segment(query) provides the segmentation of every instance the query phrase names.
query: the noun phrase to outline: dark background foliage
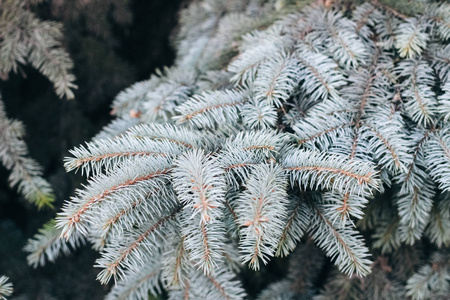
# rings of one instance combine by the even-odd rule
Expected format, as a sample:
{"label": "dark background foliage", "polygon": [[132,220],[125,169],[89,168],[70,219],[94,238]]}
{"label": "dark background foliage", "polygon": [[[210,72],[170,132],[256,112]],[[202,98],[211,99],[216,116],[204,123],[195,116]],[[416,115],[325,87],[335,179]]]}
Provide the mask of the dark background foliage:
{"label": "dark background foliage", "polygon": [[[83,180],[79,174],[66,173],[63,167],[63,158],[68,155],[68,150],[88,140],[110,121],[110,103],[117,93],[134,82],[148,78],[155,69],[171,64],[175,56],[169,38],[175,27],[179,9],[187,4],[180,0],[89,0],[54,0],[47,1],[33,9],[40,18],[60,21],[64,24],[65,44],[75,64],[74,73],[77,79],[76,99],[71,101],[58,99],[50,82],[31,67],[23,66],[18,74],[10,74],[8,79],[0,82],[0,87],[8,116],[22,121],[26,127],[26,140],[31,157],[37,160],[44,168],[44,177],[50,181],[56,193],[55,211],[60,208],[64,200],[70,197]],[[22,251],[27,239],[33,236],[38,228],[56,214],[51,210],[39,211],[19,196],[16,190],[8,188],[8,172],[0,165],[0,256],[0,274],[8,275],[16,290],[12,299],[101,299],[108,289],[94,280],[98,271],[92,267],[96,258],[96,253],[85,246],[68,257],[60,257],[57,263],[34,269],[26,265],[26,254]]]}

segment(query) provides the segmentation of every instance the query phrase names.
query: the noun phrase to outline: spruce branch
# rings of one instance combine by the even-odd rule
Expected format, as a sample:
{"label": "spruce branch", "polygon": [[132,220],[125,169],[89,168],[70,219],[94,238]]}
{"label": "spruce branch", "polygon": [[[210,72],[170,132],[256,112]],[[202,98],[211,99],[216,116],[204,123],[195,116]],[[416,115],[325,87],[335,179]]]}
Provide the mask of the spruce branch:
{"label": "spruce branch", "polygon": [[316,149],[324,151],[328,150],[332,144],[333,146],[339,137],[351,136],[352,132],[352,128],[355,124],[347,114],[343,114],[334,116],[334,115],[318,118],[316,116],[306,117],[301,120],[293,126],[296,136],[298,144],[309,149]]}
{"label": "spruce branch", "polygon": [[196,213],[201,216],[202,223],[214,222],[215,219],[220,218],[221,213],[220,209],[223,205],[223,200],[225,193],[225,183],[222,170],[218,167],[216,159],[206,156],[204,152],[200,150],[195,150],[185,153],[175,161],[175,168],[172,174],[174,181],[174,189],[176,190],[179,200],[187,207],[192,207]]}
{"label": "spruce branch", "polygon": [[273,105],[269,105],[266,101],[257,101],[253,100],[248,102],[244,104],[241,110],[241,114],[243,118],[244,123],[248,128],[257,130],[258,129],[267,129],[275,127],[277,120],[277,114],[276,109]]}
{"label": "spruce branch", "polygon": [[406,136],[403,131],[401,122],[391,122],[385,121],[384,124],[378,125],[373,125],[366,122],[363,126],[361,139],[368,140],[367,150],[371,152],[373,156],[377,161],[378,165],[382,166],[394,174],[397,172],[405,172],[407,166],[411,159],[411,156],[408,152],[408,148],[405,144]]}
{"label": "spruce branch", "polygon": [[345,69],[355,68],[359,66],[359,64],[365,64],[367,61],[369,49],[363,42],[356,32],[358,25],[349,19],[342,18],[342,13],[335,10],[328,10],[320,9],[317,13],[311,14],[309,17],[314,30],[309,37],[312,42],[319,47],[324,44],[331,56]]}
{"label": "spruce branch", "polygon": [[226,140],[225,145],[231,149],[237,149],[245,151],[266,158],[270,158],[276,156],[289,139],[286,135],[270,130],[260,130],[258,131],[242,131]]}
{"label": "spruce branch", "polygon": [[412,119],[420,124],[421,123],[425,126],[431,123],[435,123],[434,119],[437,112],[438,103],[435,94],[432,89],[435,83],[435,81],[432,68],[422,58],[417,60],[407,60],[400,63],[396,69],[398,76],[405,78],[403,84],[405,87],[402,92],[402,96],[406,101],[405,109]]}
{"label": "spruce branch", "polygon": [[[128,232],[123,235],[116,238],[102,251],[102,257],[96,261],[96,266],[104,269],[98,274],[97,279],[102,283],[108,283],[112,277],[125,280],[125,270],[133,270],[135,265],[141,262],[150,260],[159,247],[165,236],[173,233],[176,224],[173,220],[182,208],[179,206],[167,214],[152,222],[149,222],[140,227]],[[164,228],[165,234],[158,232]]]}
{"label": "spruce branch", "polygon": [[223,223],[218,220],[206,223],[202,220],[200,215],[195,212],[193,208],[188,207],[183,210],[183,217],[181,221],[182,227],[182,231],[184,238],[184,244],[189,253],[190,262],[193,262],[195,267],[202,270],[205,275],[213,275],[219,268],[219,264],[224,260],[224,256],[222,244],[225,242],[225,229]]}
{"label": "spruce branch", "polygon": [[[148,189],[156,191],[164,190],[165,180],[171,169],[171,161],[163,157],[158,158],[149,157],[134,161],[116,168],[114,173],[106,175],[100,174],[90,180],[90,184],[86,188],[86,190],[77,190],[77,197],[72,198],[72,202],[66,202],[61,213],[57,216],[57,227],[62,229],[61,237],[68,238],[76,231],[86,235],[89,227],[88,223],[94,219],[95,213],[95,209],[103,200],[107,200],[116,197],[124,197],[125,200],[138,198],[141,192]],[[135,193],[127,193],[127,190],[134,190]]]}
{"label": "spruce branch", "polygon": [[328,97],[335,98],[339,96],[338,89],[345,84],[344,78],[338,70],[336,63],[325,55],[311,51],[304,45],[300,44],[297,47],[297,51],[296,56],[300,63],[299,76],[302,88],[309,94],[310,94],[313,100],[323,99]]}
{"label": "spruce branch", "polygon": [[74,157],[65,159],[65,167],[67,172],[80,169],[88,178],[91,173],[95,176],[105,170],[109,170],[114,168],[118,165],[127,161],[139,158],[155,156],[170,157],[174,157],[182,152],[186,146],[179,143],[165,140],[161,140],[156,142],[152,139],[148,137],[143,137],[139,138],[129,136],[125,136],[117,138],[102,140],[86,143],[86,146],[77,147],[69,151]]}
{"label": "spruce branch", "polygon": [[425,178],[428,179],[424,181],[419,185],[415,186],[412,192],[398,195],[397,203],[400,219],[399,233],[402,241],[412,245],[415,241],[420,239],[429,221],[430,212],[432,208],[434,195],[435,195],[434,189],[434,185],[430,178]]}
{"label": "spruce branch", "polygon": [[254,84],[255,97],[256,101],[267,101],[269,105],[274,105],[277,107],[281,107],[283,103],[289,98],[298,84],[299,80],[299,75],[297,72],[298,61],[295,57],[291,57],[283,53],[283,54],[274,57],[264,62],[259,66]]}
{"label": "spruce branch", "polygon": [[434,130],[423,130],[421,127],[409,133],[408,144],[415,146],[409,150],[412,156],[410,163],[407,168],[406,172],[399,174],[396,180],[401,184],[402,184],[401,193],[409,192],[413,191],[415,186],[417,186],[417,181],[423,180],[428,176],[424,170],[426,167],[424,153],[424,149],[431,135]]}
{"label": "spruce branch", "polygon": [[450,81],[447,81],[441,88],[441,89],[444,93],[439,96],[438,99],[438,105],[437,110],[441,118],[444,122],[448,122],[450,119]]}
{"label": "spruce branch", "polygon": [[449,247],[450,243],[450,208],[449,193],[444,193],[439,196],[439,200],[434,202],[430,214],[430,220],[427,228],[425,233],[430,239],[434,243],[440,248]]}
{"label": "spruce branch", "polygon": [[157,88],[146,93],[146,101],[143,107],[145,112],[142,118],[148,121],[162,120],[167,121],[175,114],[175,109],[179,103],[182,103],[191,96],[193,87],[190,85],[193,80],[189,80],[188,84],[176,82],[162,82]]}
{"label": "spruce branch", "polygon": [[353,195],[348,192],[344,194],[340,194],[335,192],[325,192],[322,197],[324,202],[323,204],[326,209],[326,215],[329,220],[335,225],[342,227],[348,226],[349,223],[353,223],[352,219],[362,219],[364,215],[363,211],[367,204],[369,196],[367,195],[362,196],[358,195]]}
{"label": "spruce branch", "polygon": [[124,299],[128,300],[135,299],[144,299],[148,297],[148,294],[160,294],[162,290],[161,285],[161,274],[162,270],[161,255],[157,254],[149,260],[146,264],[138,273],[132,272],[126,276],[129,280],[120,281],[114,286],[105,298],[107,300]]}
{"label": "spruce branch", "polygon": [[431,57],[432,61],[431,64],[437,74],[439,79],[444,83],[448,81],[450,72],[450,45],[435,44],[433,48],[426,54]]}
{"label": "spruce branch", "polygon": [[27,263],[35,268],[39,266],[44,266],[48,260],[48,262],[54,262],[58,256],[62,253],[66,255],[70,253],[72,249],[76,249],[81,245],[85,243],[85,238],[80,235],[72,235],[67,241],[60,238],[61,234],[61,230],[55,227],[56,223],[55,220],[51,220],[40,229],[38,234],[35,235],[33,239],[29,239],[26,246],[24,247],[24,251],[30,253],[27,257]]}
{"label": "spruce branch", "polygon": [[335,300],[352,299],[364,299],[364,292],[362,288],[361,279],[357,276],[348,277],[344,274],[340,274],[336,272],[334,272],[332,277],[326,284],[323,290],[319,296],[315,297],[315,299],[320,300],[331,299]]}
{"label": "spruce branch", "polygon": [[401,184],[400,190],[396,193],[395,197],[400,218],[399,233],[402,241],[412,244],[421,237],[429,220],[429,216],[435,194],[435,185],[432,181],[430,176],[426,171],[426,164],[424,156],[424,150],[432,132],[431,130],[423,130],[419,129],[411,132],[409,139],[414,148],[410,149],[412,160],[408,166],[406,172],[399,174],[395,180]]}
{"label": "spruce branch", "polygon": [[11,187],[17,186],[20,193],[29,201],[37,206],[38,208],[51,207],[54,200],[53,192],[50,184],[43,178],[42,169],[35,160],[28,157],[28,149],[23,139],[25,134],[23,124],[19,121],[8,119],[5,112],[3,103],[0,97],[0,159],[3,165],[11,172],[9,176],[9,183]]}
{"label": "spruce branch", "polygon": [[113,238],[122,236],[124,231],[131,231],[137,226],[141,226],[145,223],[155,221],[165,212],[172,210],[179,203],[175,195],[170,187],[166,189],[145,191],[147,192],[132,201],[128,199],[121,199],[115,202],[103,202],[100,208],[101,214],[91,222],[91,232],[100,238],[100,248],[103,248],[103,244],[110,241]]}
{"label": "spruce branch", "polygon": [[450,37],[450,5],[447,3],[433,3],[426,8],[425,16],[435,23],[436,28],[432,32],[437,35],[444,41],[448,40]]}
{"label": "spruce branch", "polygon": [[2,34],[0,37],[0,73],[8,74],[11,71],[17,72],[18,64],[24,64],[29,63],[36,69],[49,79],[53,83],[56,93],[60,98],[65,97],[68,99],[74,99],[73,89],[78,88],[74,83],[75,78],[71,71],[73,67],[73,63],[68,54],[62,47],[62,25],[56,22],[44,21],[37,18],[32,12],[28,10],[25,1],[5,0],[2,4],[2,13],[0,17],[0,31]]}
{"label": "spruce branch", "polygon": [[375,231],[372,237],[374,241],[373,247],[381,249],[382,254],[390,253],[399,248],[401,244],[401,238],[399,229],[400,219],[399,215],[394,215],[391,213],[386,216],[380,220],[375,228]]}
{"label": "spruce branch", "polygon": [[92,140],[99,140],[117,137],[121,136],[130,128],[140,123],[140,120],[141,119],[127,116],[123,118],[117,118],[112,121],[107,125],[98,133],[94,136]]}
{"label": "spruce branch", "polygon": [[148,124],[142,124],[134,127],[130,127],[127,133],[130,137],[141,139],[144,138],[148,138],[157,141],[167,141],[171,143],[179,145],[189,149],[202,147],[211,147],[212,141],[208,139],[208,137],[199,133],[199,132],[190,130],[186,128],[172,125],[170,124],[163,124],[152,123]]}
{"label": "spruce branch", "polygon": [[322,153],[316,151],[302,150],[292,150],[286,154],[283,160],[283,167],[290,173],[291,183],[297,182],[303,188],[319,188],[335,190],[344,193],[348,192],[358,194],[370,193],[379,188],[380,183],[376,172],[373,165],[362,161],[352,160],[348,160],[342,155]]}
{"label": "spruce branch", "polygon": [[235,280],[235,274],[224,269],[213,275],[205,275],[201,272],[192,270],[183,290],[179,291],[174,291],[170,293],[169,298],[170,300],[183,299],[213,299],[236,300],[245,299],[246,294],[239,281]]}
{"label": "spruce branch", "polygon": [[450,136],[448,133],[448,129],[439,132],[437,132],[432,135],[427,145],[425,156],[426,165],[428,169],[430,174],[433,178],[439,185],[439,188],[445,191],[450,191]]}
{"label": "spruce branch", "polygon": [[210,274],[217,266],[217,260],[221,260],[221,254],[219,250],[219,242],[223,241],[224,235],[223,226],[220,221],[223,215],[222,209],[224,205],[225,188],[226,188],[222,169],[218,165],[216,158],[206,156],[204,152],[200,150],[193,150],[182,154],[175,163],[176,166],[173,173],[174,185],[179,200],[184,204],[183,217],[183,233],[186,237],[184,241],[186,246],[190,251],[190,259],[207,274]]}
{"label": "spruce branch", "polygon": [[406,287],[407,291],[406,295],[414,299],[420,299],[444,297],[450,289],[450,283],[449,279],[450,275],[450,269],[449,265],[450,261],[448,253],[444,251],[441,253],[437,252],[432,255],[430,263],[421,267],[413,276],[409,278]]}
{"label": "spruce branch", "polygon": [[291,284],[290,280],[285,279],[272,284],[270,286],[263,290],[263,292],[259,294],[257,300],[285,300],[292,299],[295,297],[295,293],[294,293],[291,288],[292,282]]}
{"label": "spruce branch", "polygon": [[179,232],[170,238],[167,249],[163,253],[163,269],[162,273],[164,285],[170,289],[183,288],[188,279],[188,276],[193,266],[190,261],[188,253],[184,243],[185,237]]}
{"label": "spruce branch", "polygon": [[0,279],[0,299],[3,300],[7,300],[6,296],[7,297],[11,296],[13,292],[13,287],[12,283],[8,282],[9,278],[6,276],[1,276]]}
{"label": "spruce branch", "polygon": [[114,100],[112,105],[113,109],[111,113],[117,116],[123,117],[129,117],[130,111],[139,111],[139,106],[145,99],[147,92],[154,88],[158,86],[161,80],[158,76],[154,75],[149,79],[144,81],[138,82],[134,84],[118,94]]}
{"label": "spruce branch", "polygon": [[246,190],[238,199],[236,205],[236,211],[240,228],[240,250],[242,261],[255,270],[259,269],[260,260],[265,264],[267,264],[269,257],[274,255],[279,240],[283,232],[284,220],[286,217],[286,180],[284,171],[280,166],[263,164],[255,168],[245,184]]}
{"label": "spruce branch", "polygon": [[265,60],[273,56],[274,53],[278,53],[281,55],[285,49],[289,49],[292,45],[292,39],[286,36],[281,35],[281,27],[273,26],[266,32],[256,31],[250,33],[243,36],[244,44],[242,51],[238,56],[234,58],[228,66],[228,71],[236,74],[231,79],[232,82],[240,83],[249,83],[254,81],[255,79],[258,68]]}
{"label": "spruce branch", "polygon": [[340,228],[336,228],[329,219],[325,216],[326,210],[322,203],[315,203],[310,201],[309,204],[313,212],[314,217],[310,225],[310,230],[311,236],[318,246],[324,250],[329,257],[334,260],[340,271],[351,277],[353,273],[362,277],[366,276],[371,272],[370,265],[372,262],[367,258],[370,256],[369,249],[365,246],[361,235],[355,230],[347,226]]}
{"label": "spruce branch", "polygon": [[53,82],[56,93],[60,98],[65,97],[72,100],[75,96],[72,90],[78,87],[73,83],[75,79],[74,75],[70,72],[73,67],[73,63],[68,54],[64,49],[60,48],[61,44],[59,40],[61,35],[58,31],[52,32],[51,27],[55,27],[59,30],[56,23],[44,22],[46,23],[34,21],[31,26],[32,33],[29,38],[29,54],[28,59],[31,63],[33,67],[37,69],[52,82]]}
{"label": "spruce branch", "polygon": [[205,92],[200,95],[195,96],[176,108],[180,115],[173,118],[179,123],[188,122],[200,128],[210,128],[219,125],[230,123],[232,124],[236,122],[239,117],[238,112],[246,98],[244,91],[230,90],[225,91]]}
{"label": "spruce branch", "polygon": [[290,252],[294,251],[297,245],[310,225],[312,212],[306,203],[304,197],[307,197],[303,195],[299,197],[290,197],[288,200],[289,202],[286,209],[286,215],[284,218],[284,228],[278,242],[278,248],[277,246],[276,256],[280,256],[283,257],[288,256]]}
{"label": "spruce branch", "polygon": [[428,35],[425,31],[425,25],[422,20],[412,17],[407,19],[397,27],[396,31],[396,35],[395,48],[398,49],[400,57],[412,58],[416,57],[421,54],[423,50],[426,46],[429,39]]}
{"label": "spruce branch", "polygon": [[230,187],[238,188],[242,182],[245,182],[251,172],[253,168],[265,161],[265,157],[263,155],[249,151],[232,147],[226,147],[221,153],[219,160],[219,164],[223,169],[226,182]]}

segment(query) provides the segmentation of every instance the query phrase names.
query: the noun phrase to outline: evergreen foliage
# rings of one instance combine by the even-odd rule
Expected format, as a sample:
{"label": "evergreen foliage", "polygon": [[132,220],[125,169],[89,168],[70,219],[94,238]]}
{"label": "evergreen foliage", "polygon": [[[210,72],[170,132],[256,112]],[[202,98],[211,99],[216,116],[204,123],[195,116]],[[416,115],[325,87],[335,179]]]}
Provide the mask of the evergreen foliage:
{"label": "evergreen foliage", "polygon": [[[274,256],[287,256],[293,266],[284,278],[259,292],[258,299],[416,299],[445,298],[450,292],[449,246],[450,242],[450,150],[448,41],[450,24],[449,4],[424,4],[419,14],[402,13],[382,1],[351,7],[346,1],[311,5],[300,9],[301,3],[292,4],[288,1],[226,1],[207,0],[193,3],[181,14],[181,25],[176,42],[178,54],[175,66],[134,85],[118,95],[113,104],[113,111],[118,118],[92,141],[73,150],[65,165],[68,171],[80,169],[88,178],[88,184],[66,203],[56,219],[56,226],[70,245],[87,238],[100,253],[98,280],[107,284],[113,277],[116,282],[107,299],[145,299],[166,289],[169,299],[242,299],[248,297],[239,275],[243,268],[262,270]],[[28,247],[30,263],[36,265],[56,258],[58,250],[66,249],[54,235],[42,232]],[[317,277],[324,272],[324,255],[337,266],[318,286]],[[423,247],[434,254],[427,263],[412,253]]]}
{"label": "evergreen foliage", "polygon": [[44,75],[54,84],[55,90],[59,97],[66,97],[69,99],[75,98],[72,90],[77,86],[72,82],[76,79],[71,73],[73,63],[69,56],[62,46],[62,29],[60,23],[48,21],[43,21],[37,18],[28,8],[29,4],[35,4],[42,1],[32,1],[2,0],[0,3],[0,32],[2,32],[0,39],[0,74],[5,76],[11,71],[17,72],[19,68],[20,64],[30,64]]}
{"label": "evergreen foliage", "polygon": [[0,99],[0,159],[2,163],[7,169],[11,171],[9,178],[9,182],[12,187],[16,186],[21,194],[28,200],[39,208],[49,206],[51,207],[54,200],[52,189],[50,185],[42,176],[42,172],[41,168],[36,161],[28,157],[28,150],[23,138],[25,134],[22,122],[16,120],[12,120],[7,117],[2,100]]}
{"label": "evergreen foliage", "polygon": [[1,300],[5,300],[8,298],[5,298],[11,295],[13,291],[13,287],[11,283],[7,282],[9,278],[5,276],[1,276],[0,279],[0,298]]}
{"label": "evergreen foliage", "polygon": [[[42,1],[0,0],[0,78],[4,79],[8,78],[8,73],[21,71],[21,65],[29,64],[45,76],[53,83],[56,93],[60,98],[65,97],[69,99],[74,98],[73,89],[78,88],[74,83],[75,78],[71,72],[73,64],[68,54],[62,46],[62,26],[56,22],[39,20],[30,10],[29,6]],[[28,157],[28,150],[23,140],[25,133],[23,124],[19,121],[8,119],[3,103],[0,97],[0,158],[4,166],[11,171],[9,179],[11,187],[17,186],[19,191],[26,199],[35,204],[39,208],[51,206],[54,198],[51,186],[42,176],[41,167],[32,159]]]}

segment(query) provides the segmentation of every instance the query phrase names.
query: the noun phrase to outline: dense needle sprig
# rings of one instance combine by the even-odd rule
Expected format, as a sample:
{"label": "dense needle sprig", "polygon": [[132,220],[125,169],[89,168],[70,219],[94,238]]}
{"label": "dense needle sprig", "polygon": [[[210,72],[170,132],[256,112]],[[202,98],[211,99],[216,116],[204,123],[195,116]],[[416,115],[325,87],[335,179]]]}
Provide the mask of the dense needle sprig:
{"label": "dense needle sprig", "polygon": [[[176,40],[177,58],[174,66],[130,87],[118,95],[113,105],[117,119],[92,141],[73,150],[65,165],[68,171],[80,169],[89,179],[88,184],[66,203],[56,220],[61,236],[69,241],[87,239],[102,253],[95,266],[102,268],[98,278],[104,284],[115,278],[117,283],[107,299],[139,299],[166,289],[169,299],[242,299],[246,297],[242,282],[235,276],[243,268],[261,269],[277,255],[303,265],[260,293],[259,299],[285,299],[337,299],[340,295],[346,299],[380,299],[388,295],[394,299],[424,299],[444,297],[449,291],[449,262],[446,247],[450,246],[450,121],[449,58],[449,4],[426,5],[420,14],[408,15],[380,0],[354,7],[342,5],[340,1],[327,1],[326,5],[315,4],[301,9],[287,1],[204,1],[192,3],[181,15],[181,27]],[[30,264],[42,264],[44,259],[54,260],[61,241],[42,233],[28,247]],[[417,258],[403,255],[404,265],[396,259],[409,248],[419,251],[427,238],[427,252],[436,252],[426,265]],[[321,274],[325,256],[340,270],[330,272],[322,289],[314,287],[316,275]]]}

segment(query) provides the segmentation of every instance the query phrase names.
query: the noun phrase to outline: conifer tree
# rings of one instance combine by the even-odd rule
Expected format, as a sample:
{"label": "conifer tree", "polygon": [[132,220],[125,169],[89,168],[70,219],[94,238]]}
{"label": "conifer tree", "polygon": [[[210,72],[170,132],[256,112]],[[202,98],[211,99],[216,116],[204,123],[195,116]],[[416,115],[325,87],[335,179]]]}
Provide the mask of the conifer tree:
{"label": "conifer tree", "polygon": [[[450,5],[446,3],[427,3],[404,11],[381,0],[358,5],[348,1],[327,1],[308,5],[299,1],[232,1],[205,0],[192,3],[180,16],[181,25],[176,39],[177,57],[175,64],[120,93],[113,102],[113,113],[118,117],[91,141],[72,150],[65,163],[67,171],[80,171],[88,177],[88,183],[66,202],[56,219],[56,227],[46,226],[27,247],[30,265],[39,266],[86,241],[101,253],[95,265],[100,268],[98,279],[101,283],[116,282],[106,299],[146,299],[165,290],[169,299],[249,299],[241,272],[249,268],[255,278],[277,255],[291,261],[286,276],[258,291],[258,299],[443,299],[450,293],[450,108],[449,76],[450,48]],[[333,262],[336,268],[330,271],[326,261]]]}

